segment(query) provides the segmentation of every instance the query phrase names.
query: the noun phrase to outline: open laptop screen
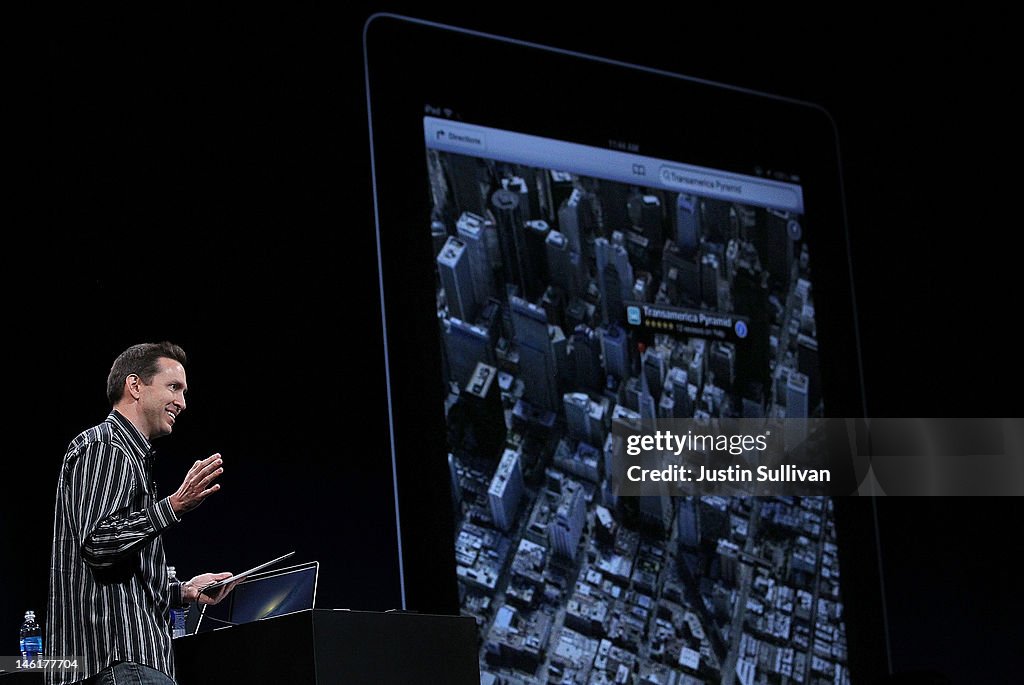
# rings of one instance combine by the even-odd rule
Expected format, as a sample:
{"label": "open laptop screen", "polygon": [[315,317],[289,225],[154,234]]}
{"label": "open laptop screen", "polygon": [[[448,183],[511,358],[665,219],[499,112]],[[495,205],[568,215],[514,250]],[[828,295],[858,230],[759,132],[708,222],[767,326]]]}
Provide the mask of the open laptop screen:
{"label": "open laptop screen", "polygon": [[204,632],[228,625],[244,623],[314,608],[318,570],[318,562],[310,562],[284,569],[256,574],[238,585],[224,601],[217,605],[205,605],[196,632]]}

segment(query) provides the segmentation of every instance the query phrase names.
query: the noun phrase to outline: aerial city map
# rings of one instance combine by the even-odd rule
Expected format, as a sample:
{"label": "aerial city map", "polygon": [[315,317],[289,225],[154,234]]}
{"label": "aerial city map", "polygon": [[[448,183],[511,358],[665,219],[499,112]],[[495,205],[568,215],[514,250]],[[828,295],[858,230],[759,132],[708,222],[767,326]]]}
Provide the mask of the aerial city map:
{"label": "aerial city map", "polygon": [[[478,621],[483,685],[849,683],[832,500],[824,497],[618,496],[611,484],[611,459],[623,445],[613,426],[682,418],[759,417],[804,418],[823,415],[810,260],[798,214],[428,149],[438,324],[441,345],[461,612]],[[734,323],[727,333],[636,316],[639,305]]]}

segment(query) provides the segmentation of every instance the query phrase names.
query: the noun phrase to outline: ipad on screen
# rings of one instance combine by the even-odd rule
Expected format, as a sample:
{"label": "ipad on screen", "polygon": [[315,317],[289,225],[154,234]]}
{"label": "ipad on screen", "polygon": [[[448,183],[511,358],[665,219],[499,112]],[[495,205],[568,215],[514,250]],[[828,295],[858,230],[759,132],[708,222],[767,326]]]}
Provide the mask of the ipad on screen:
{"label": "ipad on screen", "polygon": [[629,427],[787,420],[786,436],[818,420],[864,416],[836,134],[829,116],[816,106],[630,65],[396,16],[380,15],[365,26],[365,52],[382,315],[405,608],[463,614],[478,620],[483,682],[525,683],[868,682],[881,666],[880,596],[869,498],[852,498],[862,475],[848,450],[856,435],[828,435],[832,484],[825,490],[750,492],[723,485],[689,495],[667,490],[631,493],[615,483]]}

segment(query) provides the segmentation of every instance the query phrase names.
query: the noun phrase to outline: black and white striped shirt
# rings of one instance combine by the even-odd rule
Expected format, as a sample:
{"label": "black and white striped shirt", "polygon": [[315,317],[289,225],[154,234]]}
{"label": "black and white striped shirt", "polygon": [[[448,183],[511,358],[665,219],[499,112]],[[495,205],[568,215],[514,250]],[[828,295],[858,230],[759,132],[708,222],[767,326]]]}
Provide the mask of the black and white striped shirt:
{"label": "black and white striped shirt", "polygon": [[104,422],[80,434],[71,442],[63,461],[57,491],[50,579],[47,632],[44,648],[46,658],[78,658],[79,671],[49,670],[48,682],[61,685],[92,676],[117,660],[142,663],[174,677],[169,608],[180,603],[180,584],[169,582],[160,532],[178,520],[167,497],[155,502],[147,460],[151,453],[149,442],[124,416],[113,410]]}

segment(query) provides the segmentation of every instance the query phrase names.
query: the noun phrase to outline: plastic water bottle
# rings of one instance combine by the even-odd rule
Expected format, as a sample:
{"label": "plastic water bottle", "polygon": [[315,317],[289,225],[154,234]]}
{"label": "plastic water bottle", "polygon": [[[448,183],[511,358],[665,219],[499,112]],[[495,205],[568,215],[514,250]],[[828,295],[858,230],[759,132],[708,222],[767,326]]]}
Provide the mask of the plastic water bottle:
{"label": "plastic water bottle", "polygon": [[[172,638],[177,638],[186,635],[186,629],[187,607],[181,608],[171,607]],[[169,581],[177,581],[175,566],[168,566],[167,568]]]}
{"label": "plastic water bottle", "polygon": [[34,611],[30,610],[26,611],[25,618],[20,630],[20,649],[23,661],[36,661],[40,659],[42,651],[42,631],[36,620]]}

